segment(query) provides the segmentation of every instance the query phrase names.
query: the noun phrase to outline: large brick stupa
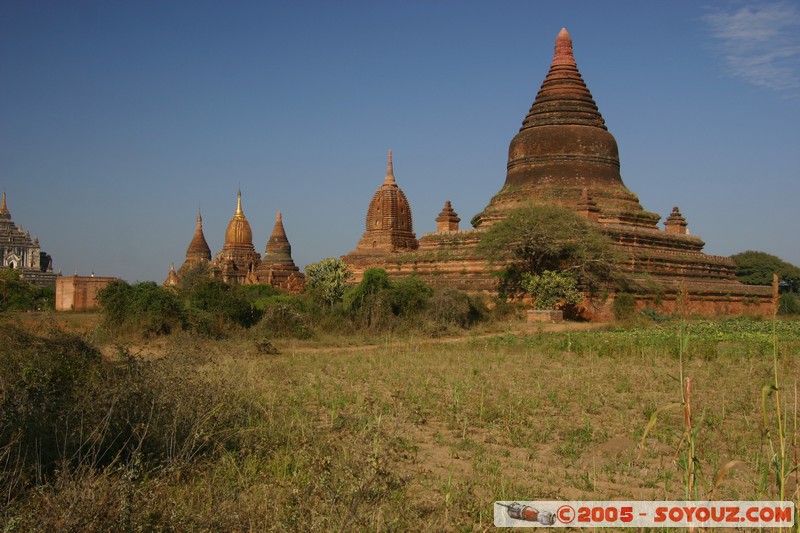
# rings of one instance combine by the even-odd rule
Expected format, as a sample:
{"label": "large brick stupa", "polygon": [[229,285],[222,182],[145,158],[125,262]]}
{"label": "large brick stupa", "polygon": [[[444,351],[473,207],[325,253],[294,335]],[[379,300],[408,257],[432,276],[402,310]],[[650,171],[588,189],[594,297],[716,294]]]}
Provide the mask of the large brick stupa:
{"label": "large brick stupa", "polygon": [[[771,302],[769,288],[744,285],[736,281],[734,264],[730,258],[707,255],[701,251],[705,244],[699,237],[690,235],[687,222],[676,206],[665,221],[663,230],[657,226],[661,216],[643,209],[638,198],[622,182],[617,145],[578,69],[573,53],[572,40],[565,28],[556,37],[554,56],[548,73],[519,131],[510,143],[505,184],[483,211],[474,218],[475,229],[459,231],[457,216],[449,200],[437,219],[438,230],[416,240],[411,225],[410,209],[404,196],[390,196],[379,189],[369,209],[367,231],[356,249],[344,258],[358,278],[370,267],[383,267],[392,277],[417,275],[431,284],[452,286],[474,292],[493,290],[496,286],[495,266],[488,264],[476,250],[482,232],[516,208],[531,204],[555,204],[569,208],[583,215],[631,259],[624,266],[639,307],[652,306],[665,312],[676,311],[680,302],[683,311],[710,314],[767,313]],[[380,195],[384,212],[389,205],[394,213],[407,209],[407,224],[402,227],[402,246],[391,246],[390,228],[374,226],[374,204]],[[586,302],[587,315],[598,318],[609,318],[615,294]],[[382,237],[368,240],[368,234]]]}

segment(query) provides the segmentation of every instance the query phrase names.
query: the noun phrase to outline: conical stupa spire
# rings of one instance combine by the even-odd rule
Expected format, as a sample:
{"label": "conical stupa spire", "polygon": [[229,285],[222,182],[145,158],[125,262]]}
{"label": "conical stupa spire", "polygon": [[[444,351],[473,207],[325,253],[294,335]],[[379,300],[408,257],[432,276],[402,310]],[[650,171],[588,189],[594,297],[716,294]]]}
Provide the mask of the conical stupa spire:
{"label": "conical stupa spire", "polygon": [[241,189],[239,189],[237,193],[237,206],[235,214],[235,216],[244,216],[243,209],[242,211],[242,206]]}
{"label": "conical stupa spire", "polygon": [[291,255],[291,247],[286,234],[282,219],[282,214],[278,210],[276,219],[272,233],[266,245],[264,261],[268,263],[287,263],[292,262]]}
{"label": "conical stupa spire", "polygon": [[276,216],[276,220],[273,231],[272,236],[273,238],[282,236],[286,240],[286,235],[284,226],[282,220],[282,214],[280,210],[278,210]]}
{"label": "conical stupa spire", "polygon": [[211,252],[203,233],[202,218],[200,211],[198,210],[196,230],[187,250],[186,255],[187,261],[191,262],[199,260],[211,260]]}
{"label": "conical stupa spire", "polygon": [[389,148],[388,153],[387,172],[384,180],[384,184],[391,185],[396,185],[396,181],[394,176],[393,169],[392,150]]}
{"label": "conical stupa spire", "polygon": [[6,192],[4,190],[2,193],[2,197],[0,201],[0,215],[4,215],[9,216],[10,214],[7,208],[6,196]]}
{"label": "conical stupa spire", "polygon": [[539,126],[560,125],[582,125],[606,128],[604,120],[577,67],[573,53],[572,40],[566,29],[562,28],[555,41],[554,54],[550,69],[523,124],[522,129]]}
{"label": "conical stupa spire", "polygon": [[176,271],[174,265],[174,261],[171,265],[168,275],[162,285],[165,287],[176,287],[179,283],[179,278]]}

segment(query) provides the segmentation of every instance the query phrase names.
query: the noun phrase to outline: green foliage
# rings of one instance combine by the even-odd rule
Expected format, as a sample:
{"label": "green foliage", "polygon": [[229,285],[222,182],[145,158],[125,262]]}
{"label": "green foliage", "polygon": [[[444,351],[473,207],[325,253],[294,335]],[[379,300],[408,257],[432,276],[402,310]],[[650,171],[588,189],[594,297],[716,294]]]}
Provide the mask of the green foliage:
{"label": "green foliage", "polygon": [[259,327],[267,338],[288,338],[307,339],[312,337],[313,333],[310,326],[311,319],[303,304],[302,300],[295,296],[284,294],[272,296],[264,308],[263,317]]}
{"label": "green foliage", "polygon": [[341,301],[345,292],[346,286],[352,275],[344,261],[334,258],[326,258],[319,262],[307,266],[305,270],[307,285],[307,289],[317,298],[329,306]]}
{"label": "green foliage", "polygon": [[174,293],[151,282],[141,282],[131,285],[118,279],[99,291],[97,296],[103,312],[106,325],[116,329],[129,329],[141,331],[145,336],[152,335],[168,334],[174,329],[182,325],[184,316],[183,311]]}
{"label": "green foliage", "polygon": [[800,315],[800,299],[794,293],[785,293],[780,295],[779,301],[778,314],[783,315]]}
{"label": "green foliage", "polygon": [[568,305],[576,305],[580,302],[582,294],[578,289],[576,280],[568,273],[545,270],[538,274],[522,273],[522,286],[535,300],[535,309],[554,309]]}
{"label": "green foliage", "polygon": [[258,310],[263,311],[276,298],[287,296],[272,285],[258,284],[256,285],[245,285],[238,287],[239,295],[252,305]]}
{"label": "green foliage", "polygon": [[621,262],[618,252],[614,250],[608,238],[595,229],[587,220],[570,210],[559,206],[531,205],[514,210],[503,220],[495,224],[483,235],[479,244],[479,251],[491,262],[504,265],[501,277],[501,291],[511,295],[518,294],[524,290],[522,286],[523,274],[539,274],[546,270],[553,271],[566,271],[587,291],[594,292],[604,284],[617,278],[618,272],[615,265]]}
{"label": "green foliage", "polygon": [[267,291],[256,291],[230,286],[220,281],[207,278],[194,277],[191,283],[179,287],[177,291],[159,286],[152,282],[142,282],[131,285],[123,281],[115,281],[97,293],[106,326],[117,332],[141,333],[145,336],[168,334],[177,329],[186,329],[205,336],[220,337],[229,333],[232,327],[250,327],[259,321],[262,312],[251,301],[266,298]]}
{"label": "green foliage", "polygon": [[485,318],[488,313],[485,305],[478,299],[474,298],[462,291],[448,287],[435,288],[427,306],[428,312],[435,324],[446,327],[451,326],[465,328]]}
{"label": "green foliage", "polygon": [[736,277],[743,283],[755,285],[771,285],[773,280],[773,274],[777,273],[781,281],[783,291],[800,293],[800,268],[773,255],[757,251],[746,251],[732,256],[737,268]]}
{"label": "green foliage", "polygon": [[636,301],[635,296],[629,293],[618,293],[615,298],[613,304],[613,311],[615,319],[620,320],[626,320],[632,318],[635,312],[635,307]]}
{"label": "green foliage", "polygon": [[395,281],[388,291],[388,301],[393,313],[397,316],[409,317],[423,310],[432,294],[432,289],[416,276],[412,276]]}
{"label": "green foliage", "polygon": [[362,281],[357,285],[346,290],[343,297],[343,305],[345,310],[351,312],[358,312],[382,291],[390,287],[391,283],[385,270],[378,268],[370,268],[365,271]]}
{"label": "green foliage", "polygon": [[53,309],[55,302],[55,293],[52,287],[39,287],[28,282],[21,278],[19,271],[6,268],[0,268],[0,311],[6,310],[31,311]]}
{"label": "green foliage", "polygon": [[247,290],[242,287],[233,287],[219,280],[207,279],[196,286],[188,295],[188,308],[212,314],[216,320],[224,325],[234,324],[247,328],[258,322],[262,315],[247,299]]}

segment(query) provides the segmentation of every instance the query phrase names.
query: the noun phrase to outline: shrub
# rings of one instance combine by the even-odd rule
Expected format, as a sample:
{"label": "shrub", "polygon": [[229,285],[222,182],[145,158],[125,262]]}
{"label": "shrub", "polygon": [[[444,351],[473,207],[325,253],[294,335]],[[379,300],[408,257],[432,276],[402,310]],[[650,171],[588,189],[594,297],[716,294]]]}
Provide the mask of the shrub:
{"label": "shrub", "polygon": [[55,293],[52,287],[38,287],[21,278],[19,271],[0,267],[0,310],[11,310],[28,311],[54,309]]}
{"label": "shrub", "polygon": [[394,315],[404,317],[410,317],[418,313],[424,309],[428,302],[432,294],[432,289],[416,276],[412,276],[395,281],[387,291],[388,302]]}
{"label": "shrub", "polygon": [[566,272],[557,272],[545,270],[539,274],[524,273],[522,277],[524,290],[535,299],[535,309],[553,309],[566,306],[575,306],[580,302],[582,294],[577,287],[577,280]]}
{"label": "shrub", "polygon": [[171,357],[143,362],[122,349],[118,360],[104,361],[98,350],[77,336],[57,331],[37,336],[8,324],[0,324],[0,457],[0,491],[9,499],[29,485],[46,483],[58,472],[76,472],[80,469],[103,469],[111,465],[128,466],[138,463],[145,469],[187,462],[219,449],[238,449],[239,443],[231,429],[248,419],[250,404],[245,397],[232,398],[228,384],[208,379],[196,371],[198,364],[207,362],[176,354]]}
{"label": "shrub", "polygon": [[635,312],[636,299],[631,293],[618,293],[613,303],[613,309],[614,317],[618,320],[624,320],[632,318]]}
{"label": "shrub", "polygon": [[485,317],[487,311],[482,302],[471,297],[465,292],[449,287],[435,288],[428,304],[428,314],[437,325],[448,327],[452,326],[466,328]]}
{"label": "shrub", "polygon": [[123,281],[115,281],[98,292],[98,299],[100,303],[106,325],[116,329],[134,329],[142,333],[146,336],[152,335],[169,334],[174,328],[182,326],[184,320],[183,311],[174,293],[151,282],[142,282],[130,285]]}
{"label": "shrub", "polygon": [[342,260],[334,258],[327,258],[319,262],[307,266],[305,270],[306,278],[306,287],[312,296],[320,300],[330,307],[336,303],[341,301],[345,291],[347,282],[351,279],[352,275],[347,266]]}
{"label": "shrub", "polygon": [[286,298],[270,304],[265,307],[263,316],[260,328],[267,337],[278,338],[284,337],[302,339],[307,339],[313,336],[300,302],[296,298],[292,300]]}
{"label": "shrub", "polygon": [[208,279],[197,284],[188,296],[188,307],[192,310],[203,311],[210,314],[212,319],[225,326],[236,325],[247,328],[257,323],[261,317],[261,313],[246,297],[246,293],[242,292],[241,287],[232,287],[219,280]]}
{"label": "shrub", "polygon": [[800,299],[793,293],[785,293],[780,295],[779,300],[778,314],[783,315],[800,315]]}

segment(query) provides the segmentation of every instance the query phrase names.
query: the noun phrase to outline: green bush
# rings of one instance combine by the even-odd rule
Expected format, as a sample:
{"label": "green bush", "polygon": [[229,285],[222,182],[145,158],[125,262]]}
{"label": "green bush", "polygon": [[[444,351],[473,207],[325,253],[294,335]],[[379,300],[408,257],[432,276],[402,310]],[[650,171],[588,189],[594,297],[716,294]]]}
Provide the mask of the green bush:
{"label": "green bush", "polygon": [[554,309],[566,306],[575,306],[580,302],[582,294],[578,289],[576,279],[568,273],[545,270],[538,274],[523,273],[522,278],[523,289],[535,299],[535,309]]}
{"label": "green bush", "polygon": [[613,311],[615,319],[620,320],[624,320],[632,318],[635,312],[635,307],[636,301],[635,296],[629,293],[618,293],[615,298],[613,304]]}
{"label": "green bush", "polygon": [[28,282],[21,278],[19,271],[0,267],[0,311],[6,310],[29,311],[40,311],[54,308],[55,294],[53,287],[39,287]]}
{"label": "green bush", "polygon": [[393,283],[391,287],[387,289],[388,302],[394,315],[402,317],[411,317],[424,310],[432,294],[432,289],[416,276],[403,278]]}
{"label": "green bush", "polygon": [[170,291],[151,282],[142,282],[130,285],[123,281],[115,281],[98,292],[98,299],[100,303],[106,325],[118,330],[123,329],[130,329],[142,332],[145,336],[167,334],[176,328],[180,328],[184,322],[184,312],[175,294]]}
{"label": "green bush", "polygon": [[319,262],[307,266],[305,270],[306,280],[306,289],[312,296],[330,307],[336,303],[341,301],[345,291],[347,283],[351,279],[352,275],[347,266],[342,260],[334,258],[326,258]]}
{"label": "green bush", "polygon": [[265,336],[273,338],[288,338],[307,339],[312,337],[313,333],[309,325],[309,319],[303,308],[301,301],[295,297],[285,295],[281,297],[275,297],[270,304],[265,307],[260,327]]}
{"label": "green bush", "polygon": [[780,295],[779,301],[778,314],[783,315],[800,315],[800,297],[799,299],[795,293],[785,293]]}
{"label": "green bush", "polygon": [[427,306],[429,315],[436,325],[447,327],[455,327],[466,328],[485,317],[487,313],[485,305],[480,301],[459,290],[448,287],[435,288]]}
{"label": "green bush", "polygon": [[195,311],[202,311],[208,313],[222,326],[236,325],[247,328],[257,323],[261,317],[261,312],[249,301],[241,287],[233,287],[219,280],[209,279],[197,284],[188,295],[187,309]]}

